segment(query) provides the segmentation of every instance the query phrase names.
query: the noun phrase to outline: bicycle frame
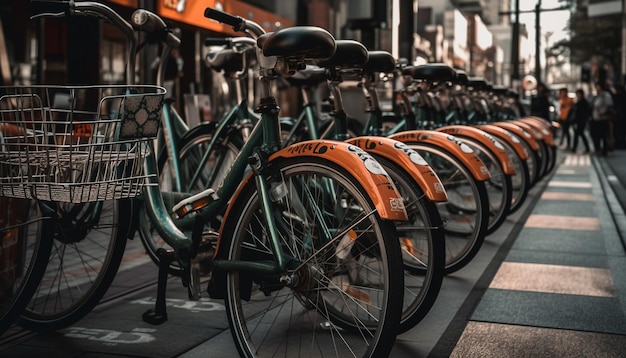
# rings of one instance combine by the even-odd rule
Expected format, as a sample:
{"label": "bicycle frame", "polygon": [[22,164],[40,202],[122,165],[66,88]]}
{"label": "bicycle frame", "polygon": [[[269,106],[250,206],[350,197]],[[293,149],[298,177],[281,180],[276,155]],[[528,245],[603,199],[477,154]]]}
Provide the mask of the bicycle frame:
{"label": "bicycle frame", "polygon": [[[299,143],[281,150],[279,109],[268,83],[277,77],[272,68],[272,59],[265,58],[261,49],[257,48],[257,57],[261,62],[260,76],[262,84],[260,106],[258,110],[261,114],[261,118],[244,144],[222,184],[216,191],[208,189],[198,195],[194,196],[194,200],[183,203],[181,212],[195,211],[200,204],[204,208],[199,212],[204,222],[219,215],[226,210],[230,202],[234,202],[239,186],[254,177],[260,196],[261,206],[266,209],[271,206],[268,184],[263,177],[267,162],[280,157],[286,158],[291,157],[321,156],[348,169],[370,193],[376,209],[382,218],[390,220],[406,220],[407,216],[401,203],[401,197],[387,175],[377,175],[367,170],[365,163],[373,158],[358,148],[342,142],[314,141]],[[174,250],[175,257],[185,266],[193,252],[195,243],[181,230],[192,229],[193,216],[174,221],[167,210],[158,183],[158,176],[151,176],[151,180],[144,193],[146,211],[156,230],[161,236]],[[288,259],[282,250],[271,210],[262,210],[269,232],[271,246],[276,255],[275,263],[266,263],[243,261],[239,262],[216,260],[213,265],[216,269],[273,273],[285,271]],[[157,164],[154,152],[142,163],[146,174],[157,174]],[[261,34],[263,30],[243,21],[243,27],[257,34]],[[254,170],[246,178],[245,174],[249,165]],[[332,241],[333,237],[326,237],[326,241]],[[218,249],[223,238],[219,237]],[[264,68],[263,63],[271,65]]]}

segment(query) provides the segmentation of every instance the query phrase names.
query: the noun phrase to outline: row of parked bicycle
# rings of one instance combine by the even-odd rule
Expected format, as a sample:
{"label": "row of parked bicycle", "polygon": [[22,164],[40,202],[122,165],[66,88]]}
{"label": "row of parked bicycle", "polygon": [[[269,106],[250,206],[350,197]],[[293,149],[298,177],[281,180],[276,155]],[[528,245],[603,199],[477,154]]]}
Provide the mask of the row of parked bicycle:
{"label": "row of parked bicycle", "polygon": [[[242,37],[206,40],[207,45],[220,47],[208,56],[205,63],[231,80],[238,97],[237,104],[219,120],[189,128],[170,100],[164,100],[164,60],[159,65],[156,85],[135,84],[135,58],[143,47],[160,46],[162,60],[180,43],[161,17],[139,8],[128,21],[100,2],[32,1],[33,16],[94,16],[117,26],[128,40],[127,85],[61,86],[17,86],[1,88],[0,195],[12,209],[12,220],[0,230],[3,241],[16,243],[3,251],[3,278],[0,295],[0,334],[15,322],[36,332],[64,328],[85,317],[102,298],[118,272],[128,239],[139,238],[159,269],[156,307],[144,314],[143,320],[156,325],[166,321],[166,285],[168,274],[179,275],[192,300],[198,298],[206,282],[211,298],[223,298],[234,341],[241,356],[388,356],[397,334],[408,331],[423,319],[437,298],[444,276],[463,268],[475,257],[487,235],[495,232],[509,215],[522,207],[530,188],[555,167],[556,153],[551,124],[537,117],[517,118],[508,93],[443,64],[412,66],[400,63],[385,51],[369,51],[357,41],[336,39],[321,27],[298,26],[267,33],[253,21],[208,8],[204,16],[232,26]],[[273,83],[284,78],[302,94],[301,114],[294,118],[280,117]],[[367,124],[352,119],[343,107],[342,88],[357,85],[367,100]],[[403,84],[394,92],[399,111],[391,113],[382,111],[377,91],[387,79]],[[259,81],[258,106],[252,110],[244,88],[252,68]],[[329,119],[322,120],[312,95],[320,86],[329,92]]]}

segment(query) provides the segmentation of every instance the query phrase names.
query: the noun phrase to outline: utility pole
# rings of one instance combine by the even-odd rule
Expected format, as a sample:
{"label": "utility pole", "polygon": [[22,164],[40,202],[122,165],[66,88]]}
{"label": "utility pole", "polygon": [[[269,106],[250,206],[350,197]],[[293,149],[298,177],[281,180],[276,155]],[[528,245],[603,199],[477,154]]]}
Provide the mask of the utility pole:
{"label": "utility pole", "polygon": [[520,78],[519,67],[519,19],[520,13],[528,13],[533,12],[535,15],[535,26],[536,30],[535,37],[535,76],[537,81],[541,81],[541,62],[540,58],[541,50],[540,12],[568,10],[568,6],[563,6],[558,8],[546,9],[541,9],[541,0],[538,0],[534,10],[529,10],[519,11],[519,0],[515,0],[515,10],[512,12],[500,12],[501,15],[510,15],[515,14],[515,21],[513,24],[512,47],[511,51],[512,61],[512,70],[511,79],[512,83]]}
{"label": "utility pole", "polygon": [[540,18],[541,4],[541,0],[538,0],[535,9],[535,76],[538,83],[542,82],[541,79],[542,72],[541,69],[541,35]]}
{"label": "utility pole", "polygon": [[519,0],[515,0],[515,9],[514,7],[515,20],[513,24],[512,35],[511,58],[512,69],[511,76],[511,84],[513,87],[517,87],[517,84],[520,79],[519,64],[520,50],[520,24],[519,19],[520,13],[519,4]]}

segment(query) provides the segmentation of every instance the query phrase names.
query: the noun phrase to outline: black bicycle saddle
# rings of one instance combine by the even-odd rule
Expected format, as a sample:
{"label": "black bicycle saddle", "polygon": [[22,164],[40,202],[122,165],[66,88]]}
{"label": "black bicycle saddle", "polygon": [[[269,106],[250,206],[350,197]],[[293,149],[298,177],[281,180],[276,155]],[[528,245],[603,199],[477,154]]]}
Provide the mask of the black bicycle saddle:
{"label": "black bicycle saddle", "polygon": [[262,49],[264,56],[276,56],[290,58],[319,59],[333,56],[336,47],[334,37],[327,31],[321,28],[312,26],[295,26],[268,33],[261,36],[257,39],[257,44]]}
{"label": "black bicycle saddle", "polygon": [[339,69],[352,69],[361,68],[368,60],[368,52],[364,45],[357,41],[351,40],[336,40],[336,50],[333,56],[316,61],[317,65],[323,67]]}
{"label": "black bicycle saddle", "polygon": [[376,72],[389,73],[394,71],[396,65],[396,61],[390,53],[386,51],[369,51],[369,55],[367,63],[363,67],[363,71],[366,73],[374,73]]}
{"label": "black bicycle saddle", "polygon": [[402,74],[406,75],[418,80],[425,80],[431,82],[435,82],[454,81],[457,75],[455,70],[451,67],[445,64],[441,63],[433,63],[429,64],[415,66],[408,66],[402,69]]}

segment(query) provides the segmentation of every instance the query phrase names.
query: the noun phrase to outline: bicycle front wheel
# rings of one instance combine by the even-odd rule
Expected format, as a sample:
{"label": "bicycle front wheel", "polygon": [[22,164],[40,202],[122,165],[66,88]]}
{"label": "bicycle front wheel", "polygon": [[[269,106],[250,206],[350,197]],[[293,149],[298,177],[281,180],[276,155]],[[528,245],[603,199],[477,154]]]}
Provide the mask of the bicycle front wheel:
{"label": "bicycle front wheel", "polygon": [[50,203],[55,216],[51,220],[52,227],[48,234],[54,237],[53,247],[48,259],[48,265],[39,286],[18,321],[21,326],[36,331],[49,331],[64,328],[78,321],[90,312],[102,298],[111,284],[117,272],[124,254],[131,218],[131,205],[125,200],[111,200],[109,201],[80,204],[60,203]]}
{"label": "bicycle front wheel", "polygon": [[[235,343],[241,355],[246,357],[285,356],[381,357],[389,354],[396,336],[402,305],[403,280],[401,252],[393,223],[380,218],[368,194],[346,170],[321,158],[276,160],[272,162],[282,194],[271,206],[281,247],[290,261],[286,272],[273,274],[254,272],[228,272],[226,279],[226,309]],[[259,262],[277,259],[270,248],[268,228],[263,219],[263,209],[254,181],[249,181],[235,201],[231,205],[221,233],[222,240],[230,240],[227,259]]]}
{"label": "bicycle front wheel", "polygon": [[[186,192],[192,194],[211,187],[216,188],[223,180],[243,144],[240,136],[234,132],[216,140],[212,149],[208,149],[213,137],[213,127],[202,126],[184,136],[178,143],[180,171],[178,174]],[[144,209],[140,208],[140,223],[139,230],[142,242],[149,257],[158,265],[160,260],[157,252],[159,248],[172,249],[160,236],[151,223]],[[160,185],[163,191],[168,191],[168,176],[172,173],[165,154],[159,160]],[[175,259],[170,265],[168,272],[173,275],[180,276],[183,270]],[[217,220],[209,224],[209,230],[213,229],[216,233],[221,223]]]}
{"label": "bicycle front wheel", "polygon": [[51,222],[45,218],[46,214],[39,202],[33,200],[8,198],[2,197],[0,201],[3,205],[1,210],[0,221],[4,226],[0,231],[0,335],[13,324],[22,312],[37,288],[44,274],[49,255],[52,247],[51,228]]}

